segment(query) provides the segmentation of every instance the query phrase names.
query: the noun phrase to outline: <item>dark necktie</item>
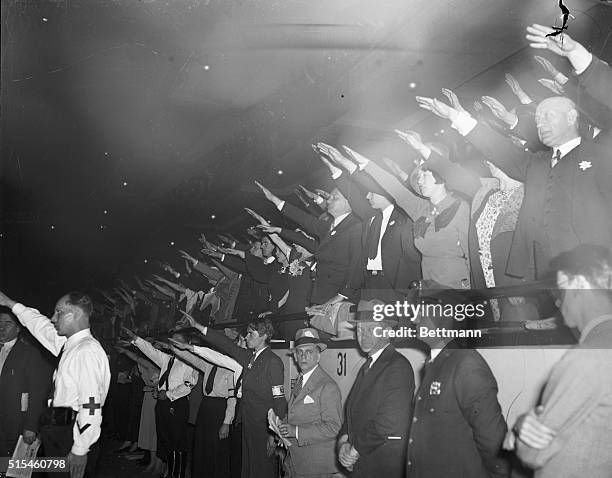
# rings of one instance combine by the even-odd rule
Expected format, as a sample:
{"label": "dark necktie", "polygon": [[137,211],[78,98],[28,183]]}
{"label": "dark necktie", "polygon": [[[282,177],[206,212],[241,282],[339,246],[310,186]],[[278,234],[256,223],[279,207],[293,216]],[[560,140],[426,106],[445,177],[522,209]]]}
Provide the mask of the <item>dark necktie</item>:
{"label": "dark necktie", "polygon": [[561,151],[558,149],[557,149],[551,161],[551,167],[553,167],[560,161],[561,157]]}
{"label": "dark necktie", "polygon": [[300,374],[296,383],[294,387],[293,394],[294,398],[297,397],[303,387],[303,376],[304,375]]}
{"label": "dark necktie", "polygon": [[166,370],[162,375],[159,382],[158,389],[161,390],[165,386],[167,391],[168,387],[168,383],[170,372],[174,363],[175,359],[175,356],[172,356],[168,362],[168,366]]}
{"label": "dark necktie", "polygon": [[206,382],[205,389],[204,389],[207,396],[213,391],[214,382],[216,374],[218,367],[214,364],[210,371]]}
{"label": "dark necktie", "polygon": [[369,370],[372,363],[372,357],[368,356],[365,363],[363,365],[360,370],[356,379],[356,382],[361,380],[365,377]]}
{"label": "dark necktie", "polygon": [[378,212],[375,216],[370,226],[369,231],[367,248],[368,246],[368,258],[372,259],[376,258],[378,251],[378,243],[379,245],[383,217],[382,212]]}
{"label": "dark necktie", "polygon": [[51,387],[49,397],[48,397],[52,407],[53,403],[53,401],[55,389],[56,387],[57,373],[61,359],[65,350],[65,343],[61,348],[59,353],[57,357],[57,366],[56,366],[54,379]]}

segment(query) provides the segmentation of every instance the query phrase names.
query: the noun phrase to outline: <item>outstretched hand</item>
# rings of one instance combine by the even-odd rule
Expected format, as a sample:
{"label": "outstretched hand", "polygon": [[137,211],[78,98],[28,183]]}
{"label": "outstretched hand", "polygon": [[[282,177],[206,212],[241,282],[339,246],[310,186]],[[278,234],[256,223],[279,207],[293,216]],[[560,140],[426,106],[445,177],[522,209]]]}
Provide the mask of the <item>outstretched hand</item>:
{"label": "outstretched hand", "polygon": [[494,116],[499,119],[505,123],[509,126],[513,126],[518,120],[518,118],[515,113],[508,111],[504,105],[499,101],[495,98],[490,96],[482,96],[482,102],[487,106],[488,106]]}
{"label": "outstretched hand", "polygon": [[553,28],[537,24],[533,24],[526,28],[527,32],[526,38],[529,42],[530,47],[538,49],[546,49],[560,56],[569,57],[576,49],[583,48],[581,44],[572,39],[568,34],[564,33],[551,37],[545,36],[555,32]]}
{"label": "outstretched hand", "polygon": [[522,104],[528,104],[532,103],[532,100],[522,88],[519,83],[513,75],[506,73],[505,80],[508,85],[512,91]]}
{"label": "outstretched hand", "polygon": [[249,208],[244,208],[246,212],[254,218],[262,225],[269,225],[269,223],[265,218]]}
{"label": "outstretched hand", "polygon": [[441,101],[435,98],[431,98],[418,96],[417,95],[416,100],[419,106],[420,107],[429,111],[444,119],[448,119],[452,121],[459,115],[459,111],[452,107],[447,105]]}
{"label": "outstretched hand", "polygon": [[468,113],[461,105],[457,96],[452,90],[446,88],[442,88],[442,92],[448,99],[450,103],[453,108],[460,112],[467,113]]}

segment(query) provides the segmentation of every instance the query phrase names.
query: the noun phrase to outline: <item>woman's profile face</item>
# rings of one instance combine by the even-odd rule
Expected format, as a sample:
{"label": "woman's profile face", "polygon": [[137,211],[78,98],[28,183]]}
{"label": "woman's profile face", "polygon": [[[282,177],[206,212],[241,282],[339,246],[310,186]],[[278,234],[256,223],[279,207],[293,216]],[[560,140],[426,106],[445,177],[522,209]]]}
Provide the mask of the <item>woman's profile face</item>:
{"label": "woman's profile face", "polygon": [[422,169],[417,172],[417,184],[419,188],[422,195],[428,198],[432,196],[434,192],[437,185],[434,177],[431,171]]}

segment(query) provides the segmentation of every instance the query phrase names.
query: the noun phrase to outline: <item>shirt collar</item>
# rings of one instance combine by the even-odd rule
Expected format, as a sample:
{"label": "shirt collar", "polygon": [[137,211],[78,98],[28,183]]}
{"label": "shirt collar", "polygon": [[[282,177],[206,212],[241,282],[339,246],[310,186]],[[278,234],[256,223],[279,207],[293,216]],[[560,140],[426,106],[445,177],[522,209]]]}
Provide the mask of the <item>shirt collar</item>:
{"label": "shirt collar", "polygon": [[556,155],[556,151],[560,151],[562,159],[565,156],[575,148],[580,145],[581,141],[581,137],[577,137],[553,149],[553,159]]}
{"label": "shirt collar", "polygon": [[270,256],[266,258],[265,257],[264,262],[263,260],[264,264],[268,265],[275,261],[275,257],[274,256]]}
{"label": "shirt collar", "polygon": [[370,367],[371,368],[376,361],[380,356],[385,349],[390,345],[388,344],[385,345],[385,346],[370,356],[370,357],[372,360]]}
{"label": "shirt collar", "polygon": [[89,328],[86,328],[74,334],[67,339],[64,349],[66,350],[71,347],[82,339],[86,337],[90,337],[91,336],[91,332]]}
{"label": "shirt collar", "polygon": [[317,364],[314,368],[307,372],[302,375],[302,387],[305,385],[307,381],[315,370],[317,369],[319,365]]}
{"label": "shirt collar", "polygon": [[430,350],[430,360],[428,361],[433,361],[442,351],[444,349],[440,348],[435,348]]}
{"label": "shirt collar", "polygon": [[16,338],[8,342],[4,343],[3,347],[0,343],[0,347],[2,347],[2,349],[6,349],[5,348],[9,350],[15,345],[19,337],[16,337]]}
{"label": "shirt collar", "polygon": [[395,205],[391,204],[382,210],[383,222],[386,218],[388,222],[388,220],[393,212],[394,208],[394,206]]}
{"label": "shirt collar", "polygon": [[333,228],[337,227],[350,213],[351,212],[348,212],[336,218],[334,218],[333,224]]}
{"label": "shirt collar", "polygon": [[607,314],[594,319],[587,324],[581,332],[579,343],[583,343],[592,330],[601,324],[608,321],[612,321],[612,314]]}
{"label": "shirt collar", "polygon": [[265,347],[256,352],[255,353],[254,360],[257,359],[257,358],[262,352],[268,348],[268,346]]}

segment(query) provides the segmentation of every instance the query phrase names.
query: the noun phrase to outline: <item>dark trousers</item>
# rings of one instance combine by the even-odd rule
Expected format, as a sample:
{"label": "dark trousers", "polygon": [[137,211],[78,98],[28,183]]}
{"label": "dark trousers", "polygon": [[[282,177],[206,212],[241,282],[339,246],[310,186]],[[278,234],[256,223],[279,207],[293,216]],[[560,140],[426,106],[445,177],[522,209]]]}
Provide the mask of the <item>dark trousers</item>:
{"label": "dark trousers", "polygon": [[167,400],[158,400],[156,404],[155,411],[157,434],[157,456],[163,460],[168,462],[168,454],[174,451],[179,452],[187,452],[187,426],[189,414],[189,404],[187,396],[174,401]]}
{"label": "dark trousers", "polygon": [[[66,457],[69,453],[73,444],[73,425],[48,425],[42,427],[40,431],[40,437],[44,454],[44,457]],[[100,452],[99,441],[90,447],[88,455],[85,476],[87,478],[94,478]],[[49,477],[53,478],[70,477],[70,472],[66,473],[54,473]]]}
{"label": "dark trousers", "polygon": [[[234,420],[235,424],[231,426],[230,437],[231,461],[230,467],[231,471],[231,478],[241,478],[242,466],[242,424],[237,422],[238,418]],[[236,417],[238,417],[238,405],[236,411]]]}
{"label": "dark trousers", "polygon": [[258,423],[243,421],[242,428],[242,478],[273,478],[278,476],[277,461],[275,456],[267,457],[267,443],[269,435],[266,420],[259,420]]}
{"label": "dark trousers", "polygon": [[196,420],[194,439],[192,470],[192,477],[197,478],[230,478],[230,441],[229,437],[223,440],[219,440],[219,430],[223,423],[227,403],[227,399],[221,398],[203,397]]}

